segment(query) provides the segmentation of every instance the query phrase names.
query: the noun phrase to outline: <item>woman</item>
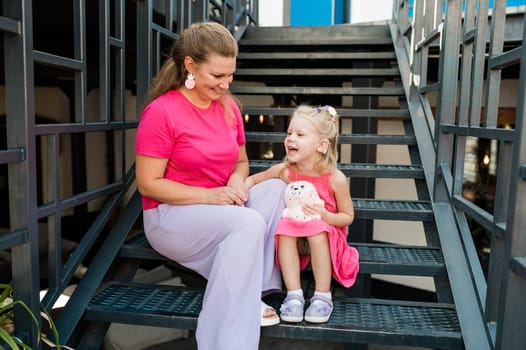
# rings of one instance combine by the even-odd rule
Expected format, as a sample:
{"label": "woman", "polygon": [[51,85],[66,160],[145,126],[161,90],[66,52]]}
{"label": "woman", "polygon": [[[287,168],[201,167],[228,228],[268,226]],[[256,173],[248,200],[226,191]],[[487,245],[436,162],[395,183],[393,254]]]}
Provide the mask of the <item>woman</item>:
{"label": "woman", "polygon": [[136,147],[137,185],[143,199],[143,213],[146,236],[153,248],[167,257],[199,273],[208,280],[196,333],[198,349],[258,349],[260,326],[279,324],[279,318],[274,310],[260,300],[263,292],[281,289],[281,277],[274,261],[274,247],[273,234],[283,208],[283,195],[285,184],[279,180],[267,181],[249,190],[244,181],[248,175],[248,165],[243,124],[239,107],[228,91],[236,68],[237,42],[226,28],[216,23],[197,23],[182,32],[175,42],[170,55],[153,83],[137,130]]}

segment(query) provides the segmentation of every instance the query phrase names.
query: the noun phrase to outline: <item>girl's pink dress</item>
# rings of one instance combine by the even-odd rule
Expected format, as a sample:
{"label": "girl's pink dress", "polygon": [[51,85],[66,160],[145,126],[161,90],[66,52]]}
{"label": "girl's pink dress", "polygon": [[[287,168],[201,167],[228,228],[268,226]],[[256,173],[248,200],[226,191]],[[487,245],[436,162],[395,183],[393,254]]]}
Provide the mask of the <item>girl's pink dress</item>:
{"label": "girl's pink dress", "polygon": [[[288,218],[282,218],[278,224],[275,235],[285,235],[295,237],[305,237],[315,235],[326,231],[329,240],[332,268],[332,275],[336,281],[345,287],[349,287],[353,285],[356,279],[359,268],[359,254],[356,248],[348,245],[346,237],[346,228],[333,226],[320,219],[303,222],[298,221]],[[337,211],[335,198],[330,181],[331,173],[329,173],[314,177],[301,175],[294,172],[290,167],[288,176],[291,181],[297,181],[302,180],[311,182],[317,190],[320,197],[325,203],[325,208],[332,213]],[[300,269],[303,271],[310,261],[310,255],[300,255]],[[278,239],[276,239],[276,253],[278,249]],[[276,261],[278,258],[278,254],[276,254]]]}

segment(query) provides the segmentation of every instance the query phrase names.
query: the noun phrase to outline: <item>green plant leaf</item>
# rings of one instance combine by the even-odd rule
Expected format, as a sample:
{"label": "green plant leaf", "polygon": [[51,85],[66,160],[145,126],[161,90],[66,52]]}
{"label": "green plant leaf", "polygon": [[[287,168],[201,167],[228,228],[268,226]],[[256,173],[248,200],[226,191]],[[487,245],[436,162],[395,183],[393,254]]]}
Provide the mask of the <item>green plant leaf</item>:
{"label": "green plant leaf", "polygon": [[[0,340],[4,342],[8,345],[9,345],[12,350],[17,350],[19,349],[15,341],[11,335],[1,327],[0,328]],[[3,349],[3,348],[0,344],[0,349],[4,350]]]}
{"label": "green plant leaf", "polygon": [[0,284],[0,289],[2,289],[2,293],[0,295],[0,304],[1,306],[5,299],[11,295],[12,288],[11,284]]}
{"label": "green plant leaf", "polygon": [[[12,291],[12,284],[0,284],[0,321],[9,318],[13,319],[13,309],[15,305],[21,306],[33,320],[37,329],[37,343],[43,342],[51,348],[67,350],[73,350],[72,348],[65,346],[61,346],[59,340],[59,334],[51,316],[43,304],[39,304],[41,309],[39,316],[48,322],[49,327],[53,334],[54,342],[47,338],[47,336],[41,332],[41,326],[38,318],[24,302],[20,300],[13,301],[8,299],[11,295]],[[0,341],[8,345],[10,350],[18,350],[21,348],[31,350],[32,348],[28,345],[22,342],[19,338],[10,335],[7,331],[0,327]],[[0,345],[0,350],[4,350],[4,346]],[[3,302],[6,304],[2,306]]]}
{"label": "green plant leaf", "polygon": [[[52,345],[56,346],[58,350],[59,349],[61,348],[59,339],[59,335],[56,327],[53,321],[51,316],[48,311],[44,306],[45,305],[41,304],[41,316],[48,322],[50,330],[51,330],[53,334],[53,338],[54,338],[56,342],[57,343]],[[49,341],[47,338],[45,339]]]}
{"label": "green plant leaf", "polygon": [[[16,343],[18,346],[24,348],[22,349],[31,350],[33,349],[28,345],[22,342],[19,338],[15,337],[14,338],[14,339]],[[19,349],[18,347],[17,349]]]}
{"label": "green plant leaf", "polygon": [[40,325],[39,321],[31,310],[23,301],[19,300],[13,302],[13,305],[18,305],[22,306],[33,320],[37,328],[37,342],[40,342],[41,338],[41,334]]}

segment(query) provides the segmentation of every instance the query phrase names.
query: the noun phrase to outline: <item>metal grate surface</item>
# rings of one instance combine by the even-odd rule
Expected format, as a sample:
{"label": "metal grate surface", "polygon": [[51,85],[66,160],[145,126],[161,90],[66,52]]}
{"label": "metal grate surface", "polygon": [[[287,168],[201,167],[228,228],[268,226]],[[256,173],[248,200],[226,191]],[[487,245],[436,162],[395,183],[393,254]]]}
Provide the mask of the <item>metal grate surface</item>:
{"label": "metal grate surface", "polygon": [[[372,144],[376,145],[380,144],[387,145],[412,145],[416,144],[416,138],[412,135],[389,135],[367,134],[343,134],[338,137],[338,144]],[[265,142],[282,143],[287,135],[285,132],[273,132],[251,131],[246,131],[246,142]]]}
{"label": "metal grate surface", "polygon": [[203,293],[199,290],[182,287],[155,285],[127,284],[112,284],[98,293],[90,303],[90,308],[94,308],[107,311],[146,314],[171,315],[191,317],[196,317],[201,309]]}
{"label": "metal grate surface", "polygon": [[[346,175],[352,177],[363,177],[386,178],[403,178],[420,179],[424,177],[421,165],[401,165],[379,164],[355,163],[338,163],[338,168]],[[253,173],[264,170],[275,164],[281,163],[281,161],[269,160],[271,161],[257,160],[253,160],[249,162],[250,168],[250,172]]]}
{"label": "metal grate surface", "polygon": [[362,209],[383,209],[388,210],[411,211],[420,211],[427,212],[431,211],[431,207],[430,203],[426,202],[408,201],[384,200],[358,199],[353,199],[354,204],[358,207]]}
{"label": "metal grate surface", "polygon": [[[439,248],[417,247],[407,247],[395,246],[391,247],[384,245],[374,245],[359,243],[351,243],[351,245],[358,249],[360,256],[360,262],[377,262],[409,264],[420,264],[424,263],[435,264],[443,264],[444,260]],[[144,234],[140,234],[126,243],[136,248],[151,248]]]}
{"label": "metal grate surface", "polygon": [[440,249],[427,247],[415,246],[396,246],[387,244],[349,243],[359,250],[360,258],[360,274],[367,274],[411,275],[424,276],[446,276],[446,270],[443,257]]}
{"label": "metal grate surface", "polygon": [[430,203],[425,201],[414,201],[392,200],[381,200],[371,199],[353,198],[353,203],[355,210],[356,218],[373,219],[411,220],[424,221],[429,221],[433,219],[432,207]]}
{"label": "metal grate surface", "polygon": [[357,330],[393,332],[412,334],[430,334],[434,332],[451,332],[456,333],[460,332],[459,322],[453,309],[445,308],[439,308],[408,305],[384,305],[380,304],[336,301],[336,305],[333,313],[329,321],[324,327],[341,327],[341,325]]}
{"label": "metal grate surface", "polygon": [[[446,272],[443,256],[439,248],[418,246],[405,246],[386,244],[350,242],[350,244],[359,250],[360,256],[360,273],[392,274],[401,275],[444,276]],[[143,234],[139,234],[127,241],[121,249],[119,253],[121,257],[161,260],[167,259],[153,250]],[[181,266],[180,269],[187,269]]]}
{"label": "metal grate surface", "polygon": [[[443,304],[361,299],[347,299],[343,300],[335,300],[333,314],[327,323],[319,324],[314,324],[303,322],[296,324],[281,323],[278,327],[263,328],[261,332],[264,336],[319,340],[347,343],[371,343],[426,347],[440,349],[464,349],[463,342],[458,319],[453,308]],[[278,308],[280,300],[269,303]]]}
{"label": "metal grate surface", "polygon": [[420,264],[424,263],[431,264],[443,264],[444,262],[441,252],[437,249],[427,249],[423,247],[415,248],[392,247],[380,246],[368,246],[362,245],[360,246],[356,246],[360,254],[360,261],[369,261],[399,264]]}
{"label": "metal grate surface", "polygon": [[[329,322],[322,324],[311,324],[304,322],[297,324],[290,324],[282,322],[279,326],[267,327],[262,330],[264,336],[296,338],[297,339],[330,340],[336,342],[359,342],[396,343],[402,338],[406,345],[410,344],[440,348],[462,348],[462,339],[458,320],[454,309],[449,305],[430,303],[361,299],[335,299],[334,310]],[[95,296],[91,302],[86,313],[86,319],[103,320],[107,322],[115,322],[179,328],[182,324],[178,319],[186,319],[185,327],[194,328],[202,303],[203,291],[184,287],[127,283],[112,283]],[[281,298],[278,294],[266,301],[278,308]]]}

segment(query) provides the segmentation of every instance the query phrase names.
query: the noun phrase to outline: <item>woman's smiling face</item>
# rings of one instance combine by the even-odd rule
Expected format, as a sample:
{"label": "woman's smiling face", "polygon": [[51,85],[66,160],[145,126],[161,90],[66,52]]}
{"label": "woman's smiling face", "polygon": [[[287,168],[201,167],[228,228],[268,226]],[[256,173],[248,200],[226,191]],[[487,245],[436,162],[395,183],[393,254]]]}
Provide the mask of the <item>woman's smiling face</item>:
{"label": "woman's smiling face", "polygon": [[215,54],[210,54],[207,61],[197,65],[193,64],[193,72],[196,84],[194,89],[192,90],[192,95],[199,100],[200,104],[208,105],[212,100],[216,100],[228,91],[229,87],[233,80],[233,76],[236,69],[236,57],[227,57]]}

